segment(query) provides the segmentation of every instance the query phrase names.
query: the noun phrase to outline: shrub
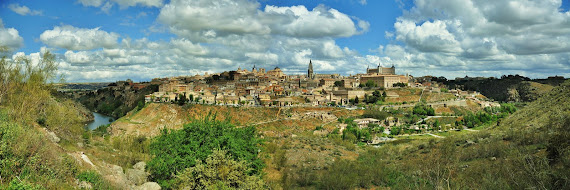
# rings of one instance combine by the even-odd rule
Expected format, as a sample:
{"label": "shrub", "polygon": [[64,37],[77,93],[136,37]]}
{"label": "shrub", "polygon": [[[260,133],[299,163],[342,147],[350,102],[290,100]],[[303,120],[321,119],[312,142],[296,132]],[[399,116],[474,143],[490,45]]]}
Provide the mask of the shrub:
{"label": "shrub", "polygon": [[77,177],[78,180],[81,181],[85,181],[91,183],[94,189],[111,189],[112,187],[106,183],[102,176],[96,172],[94,171],[83,171],[85,172],[81,172]]}
{"label": "shrub", "polygon": [[44,189],[39,185],[35,185],[25,182],[21,181],[18,179],[13,179],[10,183],[7,189],[8,190],[39,190]]}
{"label": "shrub", "polygon": [[155,157],[147,163],[147,167],[151,174],[150,179],[158,182],[166,188],[170,188],[173,178],[177,171],[181,171],[187,168],[194,167],[198,161],[204,161],[211,154],[213,149],[217,148],[228,151],[232,158],[238,161],[246,161],[248,167],[252,168],[247,175],[259,174],[263,167],[263,163],[257,156],[260,150],[258,146],[263,142],[257,137],[257,133],[254,127],[237,128],[228,121],[219,121],[215,120],[215,115],[211,118],[209,114],[204,120],[197,120],[185,125],[183,129],[179,130],[163,130],[161,135],[156,137],[150,144],[150,153]]}
{"label": "shrub", "polygon": [[244,160],[238,161],[233,160],[231,155],[227,155],[227,151],[217,150],[213,150],[211,155],[208,156],[204,162],[199,159],[194,167],[187,168],[181,172],[176,177],[176,186],[180,189],[264,189],[264,183],[258,175],[248,175],[252,170]]}

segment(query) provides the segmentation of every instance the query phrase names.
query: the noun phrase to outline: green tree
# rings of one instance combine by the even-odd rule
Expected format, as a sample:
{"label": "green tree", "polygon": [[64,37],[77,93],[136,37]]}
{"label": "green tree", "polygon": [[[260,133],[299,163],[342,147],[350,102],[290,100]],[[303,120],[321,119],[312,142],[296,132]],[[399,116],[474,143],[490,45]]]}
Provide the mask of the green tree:
{"label": "green tree", "polygon": [[368,80],[365,84],[365,86],[369,88],[376,87],[377,85],[374,81],[370,80]]}
{"label": "green tree", "polygon": [[188,100],[186,97],[186,93],[182,94],[180,94],[179,93],[178,98],[175,102],[179,105],[181,106],[185,104]]}
{"label": "green tree", "polygon": [[432,125],[432,126],[434,129],[435,130],[439,129],[440,124],[439,121],[440,120],[435,120],[435,121]]}
{"label": "green tree", "polygon": [[335,87],[342,87],[342,81],[335,81],[334,84]]}
{"label": "green tree", "polygon": [[139,101],[137,107],[137,111],[139,111],[144,108],[145,104],[144,101]]}
{"label": "green tree", "polygon": [[407,83],[397,82],[399,83],[395,83],[394,82],[393,87],[406,87],[407,85]]}
{"label": "green tree", "polygon": [[234,160],[231,155],[228,155],[228,151],[215,149],[212,154],[207,157],[205,161],[197,160],[194,167],[187,168],[178,174],[176,176],[176,182],[177,189],[265,189],[263,180],[257,175],[248,175],[252,169],[248,167],[247,162],[243,160],[239,161]]}
{"label": "green tree", "polygon": [[434,116],[435,114],[435,110],[431,107],[423,103],[419,103],[421,104],[416,104],[413,109],[413,114],[420,115]]}
{"label": "green tree", "polygon": [[151,180],[159,182],[164,188],[170,188],[172,184],[174,175],[186,168],[194,167],[198,160],[204,161],[211,154],[213,149],[227,150],[233,159],[240,161],[246,161],[247,165],[253,169],[247,175],[259,174],[264,166],[262,161],[256,156],[260,150],[259,145],[263,142],[257,137],[257,133],[254,127],[237,128],[228,121],[217,121],[214,115],[208,115],[205,119],[195,121],[185,125],[182,130],[163,130],[161,135],[155,138],[150,145],[150,153],[155,157],[147,163],[147,167],[151,174]]}

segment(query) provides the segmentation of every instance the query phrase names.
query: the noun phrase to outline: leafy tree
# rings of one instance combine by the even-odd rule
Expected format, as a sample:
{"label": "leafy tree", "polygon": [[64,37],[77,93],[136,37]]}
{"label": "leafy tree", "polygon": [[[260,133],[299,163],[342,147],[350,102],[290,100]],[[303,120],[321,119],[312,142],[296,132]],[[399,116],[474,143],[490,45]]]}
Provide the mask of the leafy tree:
{"label": "leafy tree", "polygon": [[427,105],[422,103],[423,104],[418,104],[414,106],[413,110],[413,114],[420,115],[434,116],[435,114],[435,110],[431,107]]}
{"label": "leafy tree", "polygon": [[335,81],[334,84],[335,87],[342,87],[342,81]]}
{"label": "leafy tree", "polygon": [[198,160],[203,161],[207,159],[214,149],[226,150],[230,153],[232,158],[238,161],[245,161],[252,170],[248,171],[248,175],[259,174],[264,166],[262,161],[256,156],[260,150],[258,146],[263,142],[257,137],[257,133],[254,127],[237,128],[228,121],[219,121],[215,120],[215,115],[209,115],[203,120],[198,120],[185,125],[182,130],[163,130],[161,135],[155,138],[150,145],[150,153],[155,157],[147,163],[147,168],[151,174],[151,180],[159,182],[163,187],[170,188],[174,180],[173,176],[187,168],[194,167]]}
{"label": "leafy tree", "polygon": [[380,120],[383,120],[387,118],[387,117],[391,115],[387,112],[383,111],[372,110],[368,109],[367,108],[361,117],[364,118],[372,118]]}
{"label": "leafy tree", "polygon": [[265,189],[263,180],[257,175],[248,175],[252,169],[248,167],[247,162],[243,160],[239,161],[234,160],[231,155],[228,155],[228,151],[215,149],[212,154],[207,157],[205,161],[197,160],[194,167],[187,168],[178,174],[176,176],[176,185],[178,189]]}
{"label": "leafy tree", "polygon": [[178,98],[176,102],[176,103],[181,106],[185,104],[188,100],[186,97],[186,93],[182,94],[180,94],[179,93]]}
{"label": "leafy tree", "polygon": [[435,121],[432,125],[432,126],[434,130],[438,130],[440,126],[439,120],[435,120]]}
{"label": "leafy tree", "polygon": [[359,99],[357,95],[354,100],[354,104],[358,104],[359,103]]}
{"label": "leafy tree", "polygon": [[399,83],[395,83],[394,82],[393,87],[406,87],[407,85],[407,83],[397,82]]}
{"label": "leafy tree", "polygon": [[365,84],[365,86],[369,88],[376,87],[377,85],[374,81],[370,80],[368,80]]}
{"label": "leafy tree", "polygon": [[137,107],[137,111],[139,111],[144,108],[145,104],[144,101],[139,101]]}

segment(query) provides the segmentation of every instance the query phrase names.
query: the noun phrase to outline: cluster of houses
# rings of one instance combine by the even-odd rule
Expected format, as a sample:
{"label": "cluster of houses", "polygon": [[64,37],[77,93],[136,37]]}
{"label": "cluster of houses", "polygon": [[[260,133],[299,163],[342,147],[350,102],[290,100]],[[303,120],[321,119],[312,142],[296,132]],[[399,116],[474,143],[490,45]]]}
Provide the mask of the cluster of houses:
{"label": "cluster of houses", "polygon": [[375,69],[367,69],[367,73],[348,76],[342,76],[338,74],[317,74],[313,72],[312,62],[310,60],[307,75],[287,75],[278,67],[268,71],[263,68],[254,67],[250,70],[239,68],[234,71],[227,71],[222,73],[174,77],[153,79],[151,83],[159,84],[159,91],[145,96],[145,102],[167,102],[174,101],[183,96],[191,102],[205,104],[256,106],[314,106],[337,105],[347,105],[351,99],[364,98],[366,92],[360,87],[361,82],[373,81],[378,87],[392,88],[394,83],[401,83],[408,84],[412,77],[407,75],[395,75],[395,67],[385,68],[379,66]]}

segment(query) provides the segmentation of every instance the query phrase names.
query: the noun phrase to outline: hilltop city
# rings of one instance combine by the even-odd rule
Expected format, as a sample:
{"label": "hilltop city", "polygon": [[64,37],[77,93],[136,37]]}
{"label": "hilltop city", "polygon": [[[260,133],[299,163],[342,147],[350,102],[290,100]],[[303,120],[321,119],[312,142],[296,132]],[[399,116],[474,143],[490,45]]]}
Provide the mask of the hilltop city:
{"label": "hilltop city", "polygon": [[[382,67],[379,63],[376,68],[367,68],[366,73],[347,76],[342,76],[338,74],[319,74],[314,71],[312,61],[308,63],[307,75],[287,75],[278,67],[268,71],[264,68],[256,68],[255,66],[250,70],[239,68],[233,71],[228,71],[220,73],[166,78],[155,78],[149,83],[159,85],[159,91],[145,96],[145,102],[165,102],[176,101],[180,98],[184,98],[190,102],[206,104],[253,106],[314,106],[337,105],[346,105],[352,102],[364,99],[370,89],[375,88],[385,89],[409,86],[422,86],[421,82],[417,84],[411,75],[397,75],[395,67]],[[145,85],[141,83],[133,85],[134,88],[141,88]],[[125,81],[131,84],[132,81]]]}

